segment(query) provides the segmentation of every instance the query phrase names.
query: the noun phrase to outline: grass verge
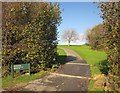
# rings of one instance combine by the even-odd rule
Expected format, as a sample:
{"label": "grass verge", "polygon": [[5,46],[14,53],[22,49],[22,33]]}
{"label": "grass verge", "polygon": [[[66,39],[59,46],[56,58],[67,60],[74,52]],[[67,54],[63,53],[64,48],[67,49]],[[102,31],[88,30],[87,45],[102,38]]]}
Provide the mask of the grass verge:
{"label": "grass verge", "polygon": [[22,86],[31,81],[39,78],[46,73],[46,71],[42,71],[34,74],[28,75],[23,75],[13,78],[10,76],[6,77],[2,79],[2,88],[5,89],[13,89],[17,87],[18,85],[19,87]]}
{"label": "grass verge", "polygon": [[63,52],[65,51],[60,48],[58,48],[57,52],[58,54],[57,61],[61,66],[61,64],[65,64],[66,60],[66,56],[67,57],[65,52]]}

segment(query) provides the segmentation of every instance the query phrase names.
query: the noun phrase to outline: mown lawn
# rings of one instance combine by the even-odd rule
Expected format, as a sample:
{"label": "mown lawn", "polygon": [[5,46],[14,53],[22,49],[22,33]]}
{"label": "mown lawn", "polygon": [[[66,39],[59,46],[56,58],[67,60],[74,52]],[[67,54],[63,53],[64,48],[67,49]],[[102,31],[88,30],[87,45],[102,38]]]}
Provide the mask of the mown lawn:
{"label": "mown lawn", "polygon": [[[69,48],[73,50],[77,53],[85,60],[86,60],[87,63],[90,64],[91,76],[93,77],[99,74],[101,74],[100,70],[99,69],[99,63],[107,58],[107,56],[105,52],[103,51],[92,50],[90,47],[90,46],[85,45],[77,46],[79,45],[73,46],[67,46],[63,45],[65,46],[60,45],[59,47],[65,48]],[[93,86],[93,82],[95,81],[91,80],[89,87],[90,92],[91,91],[96,91],[101,89],[94,89]]]}

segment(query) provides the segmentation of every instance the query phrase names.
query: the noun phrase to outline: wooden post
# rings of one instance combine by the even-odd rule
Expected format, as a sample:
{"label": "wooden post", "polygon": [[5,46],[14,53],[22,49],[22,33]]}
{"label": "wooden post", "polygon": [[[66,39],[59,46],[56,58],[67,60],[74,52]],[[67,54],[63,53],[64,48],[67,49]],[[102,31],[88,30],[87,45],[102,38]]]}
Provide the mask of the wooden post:
{"label": "wooden post", "polygon": [[13,63],[11,63],[11,73],[13,79],[14,77],[14,70]]}
{"label": "wooden post", "polygon": [[29,64],[29,76],[30,74],[30,62]]}

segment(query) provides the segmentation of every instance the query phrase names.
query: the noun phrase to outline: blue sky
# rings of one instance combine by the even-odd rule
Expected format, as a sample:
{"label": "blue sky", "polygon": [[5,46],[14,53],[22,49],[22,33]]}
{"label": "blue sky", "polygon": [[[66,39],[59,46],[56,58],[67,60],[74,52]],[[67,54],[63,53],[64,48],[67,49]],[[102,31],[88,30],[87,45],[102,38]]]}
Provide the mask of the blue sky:
{"label": "blue sky", "polygon": [[[58,28],[59,36],[59,40],[60,40],[59,44],[67,44],[67,42],[63,41],[60,37],[64,30],[71,28],[75,29],[79,34],[84,34],[88,28],[90,28],[100,23],[102,23],[102,18],[100,18],[99,12],[100,14],[100,9],[97,8],[98,4],[97,3],[89,2],[62,2],[60,3],[60,7],[61,11],[63,9],[65,10],[61,13],[62,19],[63,19],[61,24]],[[71,44],[81,44],[85,43],[85,40],[81,41],[80,40],[74,43]]]}

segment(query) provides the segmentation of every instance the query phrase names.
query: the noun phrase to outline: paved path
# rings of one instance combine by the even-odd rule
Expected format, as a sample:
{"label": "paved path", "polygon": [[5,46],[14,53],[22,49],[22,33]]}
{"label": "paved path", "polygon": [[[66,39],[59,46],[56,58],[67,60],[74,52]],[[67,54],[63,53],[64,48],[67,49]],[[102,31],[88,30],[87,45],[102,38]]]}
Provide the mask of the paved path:
{"label": "paved path", "polygon": [[54,73],[50,73],[39,79],[29,82],[28,85],[23,88],[24,91],[87,91],[90,77],[90,68],[88,64],[76,53],[72,50],[68,49],[65,48],[64,50],[67,54],[67,63],[64,65],[59,69],[55,72]]}

